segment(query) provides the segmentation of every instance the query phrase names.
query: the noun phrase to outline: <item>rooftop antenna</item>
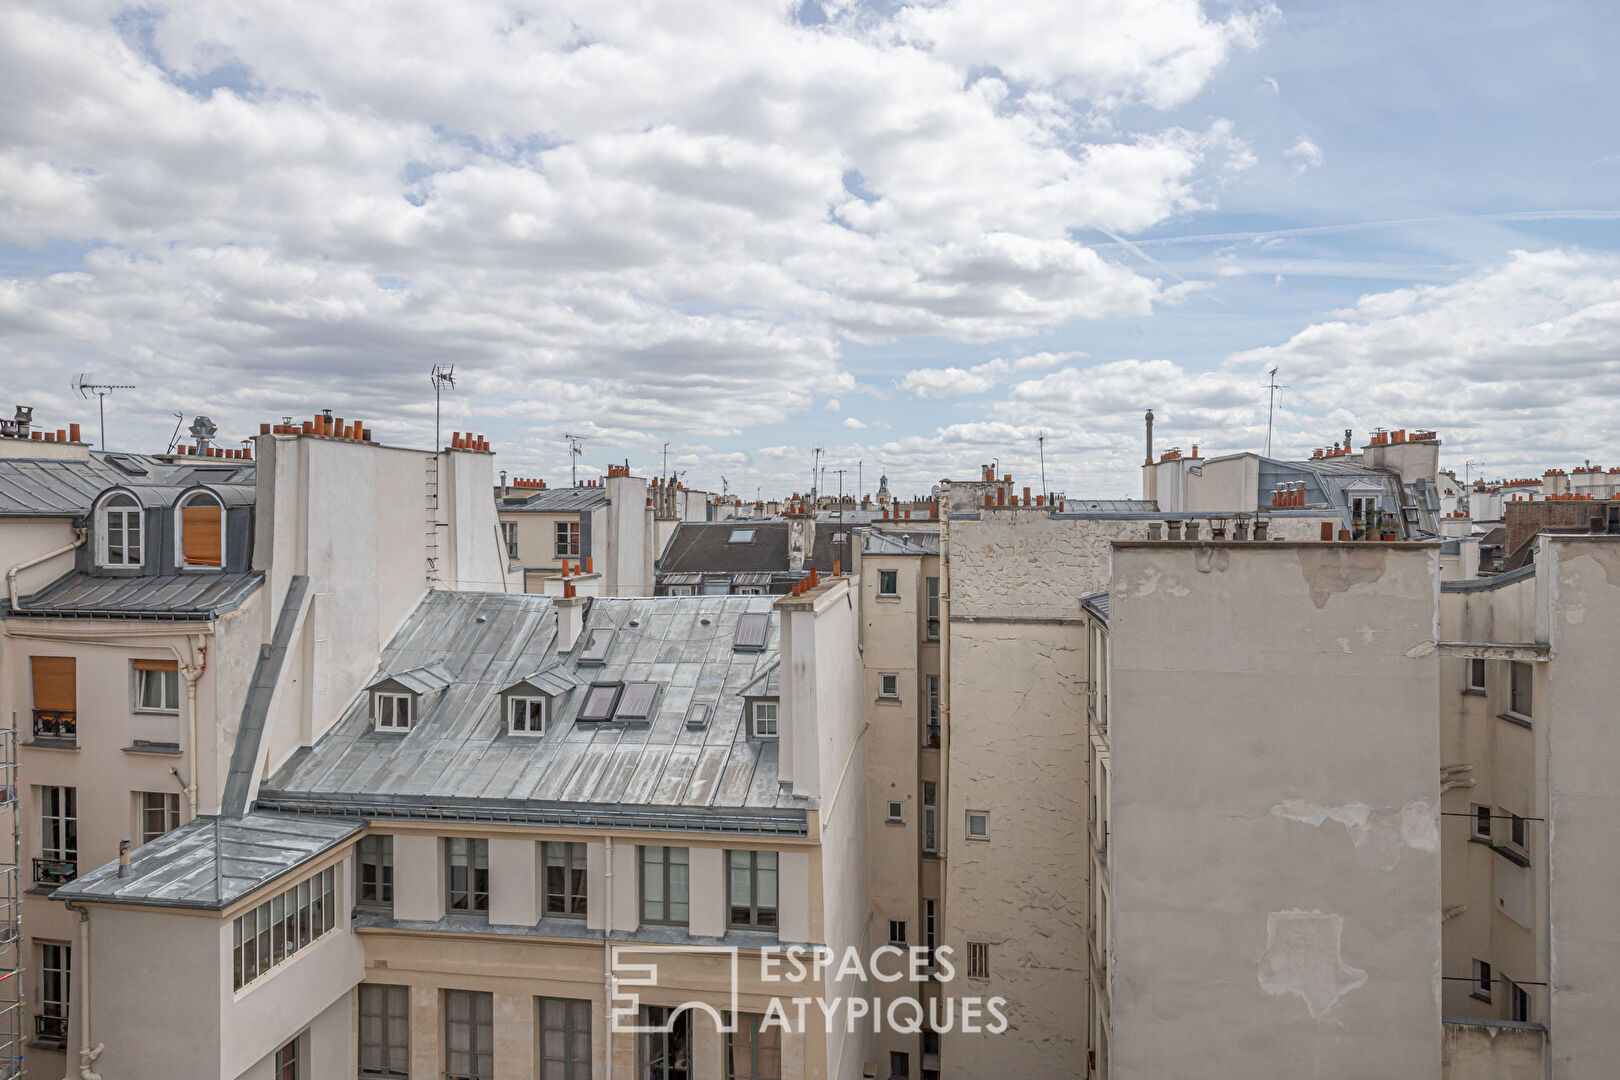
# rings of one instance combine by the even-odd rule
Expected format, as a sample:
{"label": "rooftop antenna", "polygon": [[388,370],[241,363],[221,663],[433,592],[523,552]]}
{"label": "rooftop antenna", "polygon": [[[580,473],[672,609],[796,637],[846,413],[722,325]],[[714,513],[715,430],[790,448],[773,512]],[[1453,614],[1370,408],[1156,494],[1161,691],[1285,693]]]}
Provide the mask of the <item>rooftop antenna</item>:
{"label": "rooftop antenna", "polygon": [[728,479],[723,475],[721,476],[722,484],[722,500],[724,500],[728,492]]}
{"label": "rooftop antenna", "polygon": [[448,366],[435,364],[430,374],[430,379],[435,391],[435,432],[434,449],[436,454],[442,450],[442,442],[440,420],[441,410],[440,405],[442,389],[447,388],[453,389],[455,385],[454,366]]}
{"label": "rooftop antenna", "polygon": [[669,445],[667,441],[663,443],[663,462],[661,472],[666,477],[669,475],[667,465]]}
{"label": "rooftop antenna", "polygon": [[569,451],[571,458],[571,480],[574,486],[577,486],[577,463],[583,452],[583,443],[588,436],[569,433],[564,433],[563,437],[568,440]]}
{"label": "rooftop antenna", "polygon": [[839,477],[838,512],[838,518],[841,522],[844,518],[843,491],[843,477],[847,471],[847,467],[839,467],[832,470]]}
{"label": "rooftop antenna", "polygon": [[76,374],[71,383],[72,389],[78,393],[80,397],[86,399],[92,394],[97,395],[100,418],[101,450],[106,452],[105,421],[105,397],[116,390],[137,388],[134,384],[104,384],[92,382],[86,373]]}
{"label": "rooftop antenna", "polygon": [[1268,422],[1265,453],[1267,457],[1271,456],[1273,420],[1277,391],[1291,387],[1284,385],[1280,385],[1275,382],[1279,369],[1276,365],[1267,372],[1268,380],[1266,386],[1268,390]]}
{"label": "rooftop antenna", "polygon": [[818,493],[818,478],[820,474],[820,459],[823,452],[823,447],[819,445],[813,445],[813,454],[812,481],[810,496],[811,505],[814,506]]}
{"label": "rooftop antenna", "polygon": [[857,506],[862,505],[864,498],[864,488],[863,461],[858,459],[857,463],[858,483],[858,487]]}
{"label": "rooftop antenna", "polygon": [[1465,489],[1471,484],[1471,470],[1478,462],[1471,459],[1465,462]]}
{"label": "rooftop antenna", "polygon": [[1044,462],[1044,444],[1046,437],[1046,432],[1043,430],[1038,433],[1038,445],[1040,456],[1041,486],[1042,493],[1046,494],[1049,490],[1047,486]]}
{"label": "rooftop antenna", "polygon": [[178,436],[181,424],[184,422],[184,415],[182,411],[177,411],[172,414],[176,417],[177,423],[169,441],[166,453],[173,453],[178,443]]}

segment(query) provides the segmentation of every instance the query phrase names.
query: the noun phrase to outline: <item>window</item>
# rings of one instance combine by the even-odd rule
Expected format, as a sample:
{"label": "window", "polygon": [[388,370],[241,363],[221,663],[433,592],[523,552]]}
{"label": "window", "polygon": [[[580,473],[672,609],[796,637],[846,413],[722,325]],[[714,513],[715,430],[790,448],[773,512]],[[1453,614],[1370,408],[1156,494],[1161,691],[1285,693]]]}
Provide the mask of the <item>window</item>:
{"label": "window", "polygon": [[518,559],[517,526],[515,522],[501,521],[500,526],[506,553],[508,560],[514,562]]}
{"label": "window", "polygon": [[391,731],[408,731],[412,724],[413,702],[412,695],[399,693],[380,693],[373,694],[373,712],[376,730]]}
{"label": "window", "polygon": [[778,925],[778,857],[775,851],[734,851],[728,853],[729,926],[733,928],[752,929],[775,929]]}
{"label": "window", "polygon": [[692,1055],[691,1010],[675,1011],[667,1007],[643,1006],[640,1022],[644,1030],[640,1040],[641,1069],[637,1080],[692,1080],[691,1063]]}
{"label": "window", "polygon": [[941,744],[941,705],[940,678],[936,675],[925,675],[926,711],[922,745],[927,748],[939,748]]}
{"label": "window", "polygon": [[1484,659],[1475,658],[1468,661],[1468,673],[1467,690],[1483,693],[1486,687],[1486,663]]}
{"label": "window", "polygon": [[218,498],[204,490],[185,497],[179,508],[180,549],[179,554],[179,565],[190,567],[222,567],[224,563],[223,537],[225,512]]}
{"label": "window", "polygon": [[546,724],[546,699],[542,697],[513,697],[508,699],[508,711],[509,733],[519,735],[539,735],[544,733]]}
{"label": "window", "polygon": [[891,823],[903,823],[903,802],[897,801],[889,801],[887,805],[887,815],[886,820]]}
{"label": "window", "polygon": [[897,1078],[903,1078],[903,1080],[909,1080],[909,1054],[905,1052],[890,1051],[890,1080]]}
{"label": "window", "polygon": [[139,567],[143,565],[142,513],[133,497],[124,493],[116,493],[107,499],[101,511],[100,565],[107,567]]}
{"label": "window", "polygon": [[138,792],[137,805],[140,843],[147,843],[178,827],[180,810],[178,793],[154,792]]}
{"label": "window", "polygon": [[685,727],[689,730],[703,730],[707,728],[712,712],[712,706],[705,702],[695,702],[687,708],[684,719]]}
{"label": "window", "polygon": [[1527,819],[1516,815],[1510,815],[1510,844],[1523,852],[1528,852]]}
{"label": "window", "polygon": [[760,738],[776,738],[779,734],[779,701],[754,701],[752,705],[754,736]]}
{"label": "window", "polygon": [[757,1014],[740,1014],[735,1017],[735,1030],[726,1035],[726,1080],[781,1080],[781,1026],[773,1024],[769,1029],[763,1026],[764,1017]]}
{"label": "window", "polygon": [[1510,711],[1519,717],[1527,719],[1532,718],[1532,692],[1533,670],[1530,664],[1516,661],[1510,663]]}
{"label": "window", "polygon": [[898,675],[893,673],[885,673],[879,675],[879,698],[898,700],[899,696],[898,681]]}
{"label": "window", "polygon": [[577,720],[595,722],[606,721],[612,718],[623,685],[617,683],[594,683],[588,689],[583,703],[577,716]]}
{"label": "window", "polygon": [[985,811],[967,810],[966,815],[966,837],[970,840],[989,840],[989,813]]}
{"label": "window", "polygon": [[765,647],[769,616],[761,612],[751,612],[740,615],[734,639],[734,651],[761,651]]}
{"label": "window", "polygon": [[580,553],[580,523],[576,521],[570,522],[557,522],[555,527],[556,551],[556,558],[578,557]]}
{"label": "window", "polygon": [[932,969],[934,962],[934,956],[937,945],[937,899],[924,899],[923,928],[923,943],[927,965]]}
{"label": "window", "polygon": [[925,579],[926,593],[926,640],[935,641],[940,640],[940,579],[936,577],[929,577]]}
{"label": "window", "polygon": [[631,721],[646,720],[650,717],[655,699],[657,695],[658,684],[650,682],[626,682],[623,687],[623,691],[615,711],[615,719]]}
{"label": "window", "polygon": [[669,586],[667,590],[667,595],[671,596],[686,597],[693,595],[691,586],[685,585],[679,586]]}
{"label": "window", "polygon": [[42,942],[40,946],[39,1014],[36,1023],[36,1034],[43,1039],[66,1041],[67,1035],[71,972],[71,946],[62,943]]}
{"label": "window", "polygon": [[1490,963],[1475,958],[1472,963],[1473,969],[1471,996],[1485,1002],[1490,1002],[1492,998],[1492,969]]}
{"label": "window", "polygon": [[591,1003],[587,1000],[552,998],[538,998],[540,1050],[540,1080],[589,1080],[592,1052]]}
{"label": "window", "polygon": [[689,917],[689,850],[683,847],[642,846],[641,853],[641,921],[645,923],[686,925]]}
{"label": "window", "polygon": [[990,946],[988,942],[968,942],[968,978],[989,979]]}
{"label": "window", "polygon": [[925,780],[922,784],[922,849],[925,854],[936,854],[938,849],[937,840],[937,783]]}
{"label": "window", "polygon": [[903,946],[907,944],[907,928],[905,920],[889,920],[889,944]]}
{"label": "window", "polygon": [[1532,1009],[1530,995],[1524,988],[1511,980],[1506,980],[1510,995],[1510,1020],[1520,1022],[1532,1022]]}
{"label": "window", "polygon": [[1472,826],[1472,837],[1489,841],[1491,837],[1491,807],[1476,804],[1472,808],[1473,813]]}
{"label": "window", "polygon": [[587,848],[584,843],[570,842],[545,842],[542,847],[544,871],[544,886],[543,911],[545,916],[582,917],[587,914]]}
{"label": "window", "polygon": [[233,924],[233,954],[234,988],[240,990],[334,928],[336,924],[335,869],[330,867],[237,916]]}
{"label": "window", "polygon": [[614,637],[614,631],[610,629],[597,628],[588,630],[584,636],[583,643],[576,662],[586,664],[603,664]]}
{"label": "window", "polygon": [[754,538],[756,530],[752,529],[734,529],[730,531],[728,539],[728,544],[742,544],[751,543]]}
{"label": "window", "polygon": [[359,1076],[363,1078],[385,1078],[389,1080],[401,1080],[409,1076],[409,995],[407,986],[362,983],[359,987]]}
{"label": "window", "polygon": [[898,596],[898,570],[879,570],[878,575],[878,592],[879,596],[891,597]]}
{"label": "window", "polygon": [[385,834],[364,836],[356,845],[356,904],[362,907],[392,909],[394,884],[392,859],[393,837]]}
{"label": "window", "polygon": [[296,1038],[276,1051],[274,1076],[276,1080],[299,1080],[300,1076],[298,1058],[298,1042]]}
{"label": "window", "polygon": [[45,884],[58,884],[73,880],[76,876],[77,844],[76,788],[61,786],[45,786],[37,788],[41,830],[40,858],[35,861],[35,882]]}
{"label": "window", "polygon": [[177,660],[135,660],[133,664],[136,686],[136,710],[144,712],[179,712],[179,677]]}
{"label": "window", "polygon": [[451,913],[488,914],[489,901],[488,841],[483,839],[459,838],[447,838],[445,842],[448,864],[448,888],[447,907]]}
{"label": "window", "polygon": [[33,698],[32,732],[35,737],[51,738],[72,740],[76,738],[76,661],[74,657],[54,656],[30,656]]}
{"label": "window", "polygon": [[763,595],[763,589],[758,586],[738,586],[735,590],[735,595]]}
{"label": "window", "polygon": [[445,1025],[445,1080],[494,1080],[493,1049],[493,997],[491,993],[447,989],[444,993]]}

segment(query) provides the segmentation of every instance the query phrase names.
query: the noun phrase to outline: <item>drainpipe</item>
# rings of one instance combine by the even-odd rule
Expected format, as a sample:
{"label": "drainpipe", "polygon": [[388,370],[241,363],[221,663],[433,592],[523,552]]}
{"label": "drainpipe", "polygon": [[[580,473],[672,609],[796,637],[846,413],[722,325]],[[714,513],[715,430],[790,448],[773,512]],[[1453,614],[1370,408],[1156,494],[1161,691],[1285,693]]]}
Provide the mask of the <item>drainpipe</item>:
{"label": "drainpipe", "polygon": [[84,528],[73,528],[75,539],[70,543],[46,553],[13,566],[7,573],[7,586],[11,608],[15,611],[22,611],[17,588],[17,578],[20,572],[74,550],[85,543],[89,531]]}
{"label": "drainpipe", "polygon": [[[76,912],[80,918],[78,941],[79,955],[82,965],[78,979],[82,994],[78,1003],[81,1028],[81,1048],[79,1053],[78,1080],[102,1080],[101,1076],[92,1067],[104,1050],[104,1044],[91,1045],[90,981],[89,976],[90,964],[89,911],[69,900],[64,902],[68,910]],[[70,1072],[65,1080],[74,1080]]]}
{"label": "drainpipe", "polygon": [[[207,648],[201,635],[191,635],[188,641],[188,656],[181,661],[180,670],[186,681],[189,739],[187,750],[191,757],[190,781],[185,788],[192,820],[198,817],[198,788],[201,765],[201,757],[198,745],[197,684],[206,667]],[[199,657],[194,663],[192,657]]]}
{"label": "drainpipe", "polygon": [[613,916],[613,838],[609,834],[605,839],[605,883],[604,892],[605,914],[603,934],[604,946],[604,1012],[605,1032],[604,1041],[605,1051],[604,1056],[606,1080],[612,1080],[613,1070],[613,1046],[612,1041],[613,1027],[613,981],[611,963],[611,947],[610,940]]}

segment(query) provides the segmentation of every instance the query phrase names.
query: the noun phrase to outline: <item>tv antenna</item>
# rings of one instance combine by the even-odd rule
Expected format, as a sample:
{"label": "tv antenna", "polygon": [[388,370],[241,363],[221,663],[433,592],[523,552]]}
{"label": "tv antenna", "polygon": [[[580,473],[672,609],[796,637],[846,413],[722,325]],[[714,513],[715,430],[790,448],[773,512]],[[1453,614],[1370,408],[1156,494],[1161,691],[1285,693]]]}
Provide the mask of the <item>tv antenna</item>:
{"label": "tv antenna", "polygon": [[435,434],[434,447],[435,453],[439,453],[443,447],[441,435],[441,391],[446,388],[455,389],[454,365],[449,366],[434,364],[430,374],[430,379],[435,391]]}
{"label": "tv antenna", "polygon": [[571,458],[571,482],[577,487],[577,462],[583,453],[583,443],[588,436],[564,433],[563,437],[568,440],[569,451]]}
{"label": "tv antenna", "polygon": [[1046,481],[1046,476],[1044,462],[1044,444],[1046,437],[1046,433],[1043,429],[1037,435],[1040,458],[1041,488],[1043,494],[1049,493]]}
{"label": "tv antenna", "polygon": [[92,382],[86,373],[76,374],[71,383],[72,389],[78,393],[80,397],[86,399],[93,394],[97,397],[100,418],[101,446],[102,451],[106,452],[105,423],[105,399],[112,391],[137,388],[134,384],[104,384]]}
{"label": "tv antenna", "polygon": [[1277,384],[1275,380],[1279,370],[1278,366],[1273,366],[1267,373],[1268,381],[1265,385],[1268,390],[1268,421],[1265,453],[1267,457],[1271,456],[1273,421],[1277,392],[1290,386]]}
{"label": "tv antenna", "polygon": [[820,473],[820,460],[823,453],[823,447],[815,444],[812,448],[813,453],[812,482],[810,495],[812,508],[819,494],[818,489],[819,485],[818,480]]}
{"label": "tv antenna", "polygon": [[168,448],[166,453],[173,453],[178,443],[178,436],[181,424],[184,422],[184,415],[182,411],[177,411],[172,414],[176,417],[177,422],[168,444]]}
{"label": "tv antenna", "polygon": [[848,471],[846,467],[839,467],[832,470],[839,477],[838,508],[838,518],[841,522],[844,518],[843,491],[843,479],[846,472]]}
{"label": "tv antenna", "polygon": [[722,500],[724,500],[728,492],[728,479],[723,475],[721,476],[722,484]]}

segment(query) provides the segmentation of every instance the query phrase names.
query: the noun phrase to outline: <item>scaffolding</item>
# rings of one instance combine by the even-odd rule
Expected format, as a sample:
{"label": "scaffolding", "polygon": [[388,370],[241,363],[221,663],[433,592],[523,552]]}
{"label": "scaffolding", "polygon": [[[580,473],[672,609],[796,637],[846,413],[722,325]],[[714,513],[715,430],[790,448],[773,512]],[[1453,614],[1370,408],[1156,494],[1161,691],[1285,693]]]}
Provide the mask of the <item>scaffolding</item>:
{"label": "scaffolding", "polygon": [[24,1052],[23,1019],[25,1005],[22,972],[20,841],[17,771],[17,739],[16,716],[13,712],[11,727],[0,728],[0,1080],[15,1080],[23,1075]]}

